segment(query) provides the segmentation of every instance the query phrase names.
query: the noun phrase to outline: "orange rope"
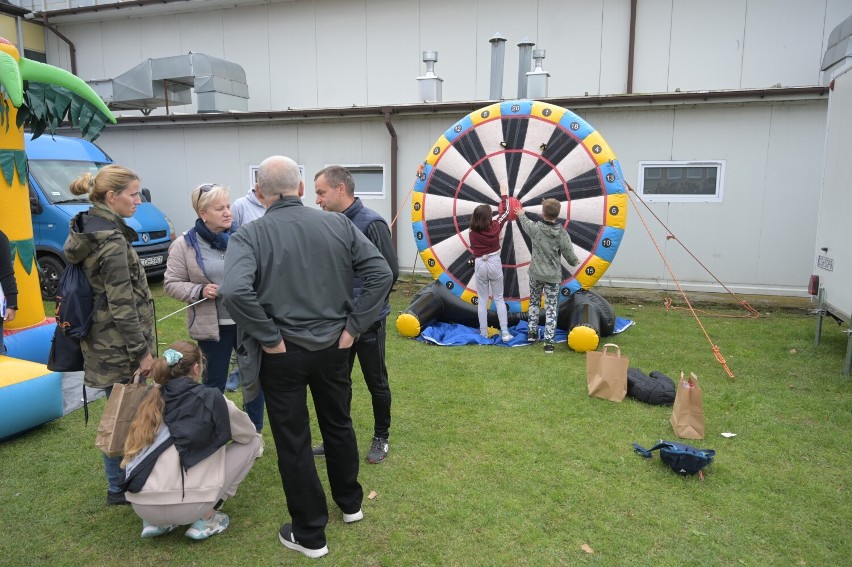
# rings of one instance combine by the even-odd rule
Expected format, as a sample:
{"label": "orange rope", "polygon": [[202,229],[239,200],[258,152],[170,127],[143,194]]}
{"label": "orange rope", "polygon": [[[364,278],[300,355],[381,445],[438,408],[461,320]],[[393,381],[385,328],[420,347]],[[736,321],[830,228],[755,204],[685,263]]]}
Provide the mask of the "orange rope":
{"label": "orange rope", "polygon": [[654,218],[667,232],[666,239],[676,241],[716,282],[738,301],[738,304],[749,313],[745,318],[760,318],[760,313],[752,307],[744,300],[731,290],[709,270],[669,228],[653,211],[625,180],[621,178],[622,182],[626,185],[629,191],[628,195],[641,218],[641,214],[633,199],[637,199]]}
{"label": "orange rope", "polygon": [[399,208],[390,225],[392,227],[395,225],[405,205],[409,198],[413,194],[414,185],[412,185],[402,204]]}
{"label": "orange rope", "polygon": [[[622,178],[621,180],[628,189],[628,196],[645,228],[653,244],[661,258],[672,279],[677,286],[694,318],[710,344],[716,360],[722,365],[729,377],[733,380],[734,375],[721,354],[719,347],[715,345],[706,330],[678,280],[655,239],[644,217],[635,202],[635,198],[641,200],[630,185]],[[657,220],[668,230],[659,218],[654,215]],[[675,238],[670,231],[669,232],[670,238]]]}

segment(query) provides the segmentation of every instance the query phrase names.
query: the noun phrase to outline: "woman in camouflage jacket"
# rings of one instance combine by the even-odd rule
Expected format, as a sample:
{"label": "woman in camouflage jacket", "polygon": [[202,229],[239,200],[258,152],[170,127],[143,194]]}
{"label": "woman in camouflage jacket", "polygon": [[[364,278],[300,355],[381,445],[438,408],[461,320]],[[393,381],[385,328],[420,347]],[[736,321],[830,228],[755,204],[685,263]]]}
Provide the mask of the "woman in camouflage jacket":
{"label": "woman in camouflage jacket", "polygon": [[[76,195],[88,195],[93,205],[88,211],[80,213],[72,219],[64,250],[69,262],[82,265],[95,295],[95,303],[90,331],[81,342],[84,361],[84,379],[87,386],[104,389],[109,397],[113,384],[128,382],[138,369],[146,376],[153,362],[152,352],[155,348],[153,326],[153,305],[144,270],[132,245],[138,234],[123,221],[132,216],[141,200],[138,175],[119,165],[107,165],[94,176],[86,173],[71,184],[71,191]],[[108,485],[108,503],[113,504],[127,504],[119,486],[124,476],[119,468],[120,457],[111,458],[104,456]]]}

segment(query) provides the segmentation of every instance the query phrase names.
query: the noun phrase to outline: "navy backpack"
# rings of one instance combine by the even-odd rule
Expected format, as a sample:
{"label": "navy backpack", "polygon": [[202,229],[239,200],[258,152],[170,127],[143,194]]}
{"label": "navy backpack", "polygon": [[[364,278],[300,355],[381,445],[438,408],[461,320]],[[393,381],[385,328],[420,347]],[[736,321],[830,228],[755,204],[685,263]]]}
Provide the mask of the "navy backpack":
{"label": "navy backpack", "polygon": [[660,440],[657,444],[649,449],[646,449],[633,442],[634,452],[646,458],[652,458],[652,451],[659,449],[661,459],[674,471],[683,476],[699,474],[702,479],[701,470],[713,461],[715,454],[715,450],[705,449],[697,449],[691,446],[674,442]]}

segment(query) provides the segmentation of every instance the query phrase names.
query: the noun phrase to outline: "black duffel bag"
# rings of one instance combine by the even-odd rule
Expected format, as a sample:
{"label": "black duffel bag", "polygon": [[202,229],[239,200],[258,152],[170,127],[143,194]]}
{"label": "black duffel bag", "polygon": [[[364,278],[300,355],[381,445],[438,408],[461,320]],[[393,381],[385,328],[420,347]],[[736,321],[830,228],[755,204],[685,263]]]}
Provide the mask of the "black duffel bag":
{"label": "black duffel bag", "polygon": [[650,375],[645,375],[639,368],[628,368],[627,377],[627,395],[645,403],[653,405],[673,405],[676,391],[674,381],[663,373],[658,371],[651,372]]}

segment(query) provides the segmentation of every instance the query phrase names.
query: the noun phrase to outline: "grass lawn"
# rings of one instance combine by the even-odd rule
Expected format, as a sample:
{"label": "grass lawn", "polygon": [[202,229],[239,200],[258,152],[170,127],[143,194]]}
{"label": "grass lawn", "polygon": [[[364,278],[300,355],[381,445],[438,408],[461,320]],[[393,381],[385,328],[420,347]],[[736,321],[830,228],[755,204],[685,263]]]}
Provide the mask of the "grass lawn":
{"label": "grass lawn", "polygon": [[[648,447],[660,439],[675,440],[669,424],[670,408],[650,406],[628,399],[619,404],[588,397],[585,380],[585,356],[558,344],[554,355],[546,355],[540,347],[434,347],[399,336],[390,316],[386,353],[394,397],[389,457],[381,465],[362,464],[360,478],[366,494],[375,491],[375,498],[364,501],[365,521],[344,526],[340,512],[331,502],[326,565],[848,565],[852,554],[852,504],[849,465],[852,418],[852,380],[841,375],[847,340],[834,323],[825,323],[822,345],[814,346],[815,319],[802,311],[764,309],[760,320],[702,317],[704,325],[737,377],[732,382],[717,363],[703,334],[689,314],[633,300],[613,304],[617,314],[637,323],[614,339],[633,366],[677,376],[681,371],[697,373],[704,393],[707,438],[690,444],[717,450],[716,461],[705,470],[705,480],[674,475],[658,458],[646,460],[632,453],[632,441]],[[226,508],[232,527],[204,543],[191,542],[179,532],[153,540],[140,539],[141,522],[129,507],[107,507],[102,459],[93,442],[104,401],[92,403],[92,420],[86,428],[80,411],[0,445],[0,565],[296,565],[310,561],[277,542],[279,525],[288,519],[270,432],[265,430],[266,452]],[[373,428],[368,392],[357,368],[353,378],[353,417],[362,455],[367,452]],[[185,336],[184,318],[178,314],[160,325],[160,345]],[[392,299],[394,312],[404,309],[419,286],[399,283]],[[154,284],[159,318],[182,306],[163,296],[161,284]],[[325,483],[324,461],[317,462]]]}

